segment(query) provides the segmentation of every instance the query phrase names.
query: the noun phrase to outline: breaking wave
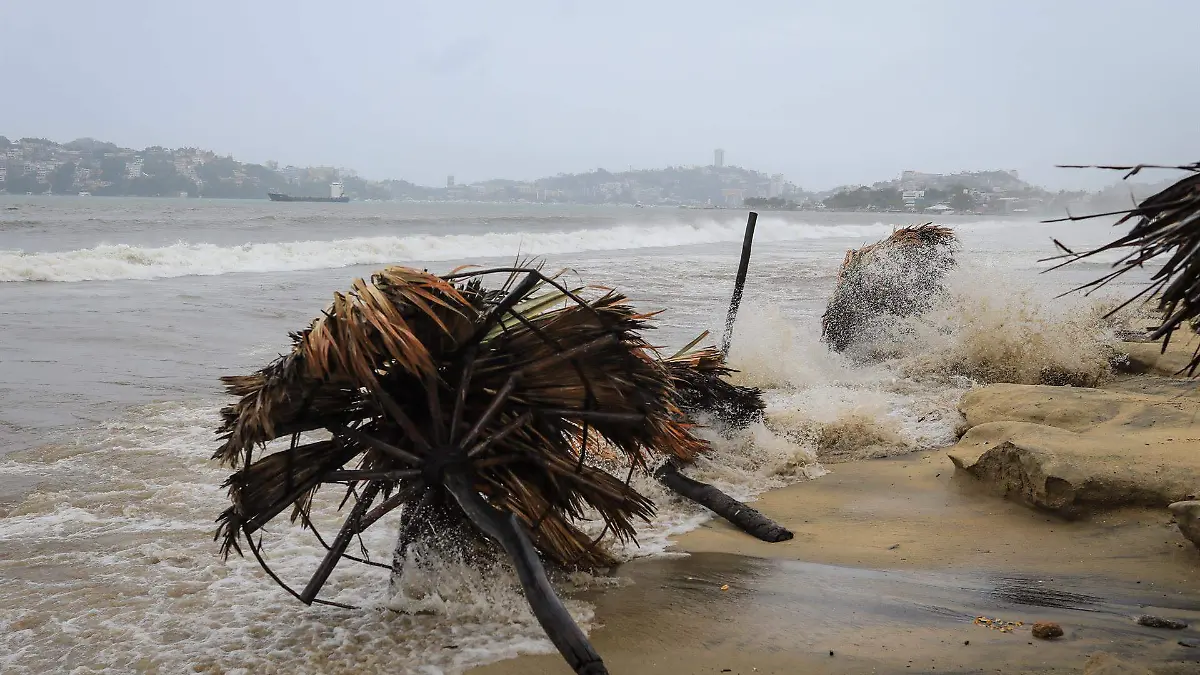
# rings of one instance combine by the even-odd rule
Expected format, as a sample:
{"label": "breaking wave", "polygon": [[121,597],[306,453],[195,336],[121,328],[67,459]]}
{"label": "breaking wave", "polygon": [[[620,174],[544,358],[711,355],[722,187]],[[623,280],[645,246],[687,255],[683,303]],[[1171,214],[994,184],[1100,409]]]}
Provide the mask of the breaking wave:
{"label": "breaking wave", "polygon": [[[625,225],[608,228],[524,232],[493,232],[478,234],[428,234],[262,243],[233,246],[183,242],[161,247],[144,247],[126,244],[102,244],[91,248],[56,252],[0,251],[0,282],[41,281],[71,282],[222,275],[232,273],[261,273],[340,268],[349,266],[510,257],[518,253],[551,254],[657,248],[741,241],[743,224],[714,222],[699,224]],[[871,236],[890,232],[889,225],[809,225],[763,219],[757,237],[760,242]]]}

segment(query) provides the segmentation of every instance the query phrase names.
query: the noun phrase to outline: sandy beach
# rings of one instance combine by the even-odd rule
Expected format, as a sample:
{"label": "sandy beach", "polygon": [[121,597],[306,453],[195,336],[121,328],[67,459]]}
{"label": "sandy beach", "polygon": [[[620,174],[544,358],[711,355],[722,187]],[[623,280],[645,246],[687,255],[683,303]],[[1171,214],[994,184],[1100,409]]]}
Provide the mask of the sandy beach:
{"label": "sandy beach", "polygon": [[[907,672],[1200,673],[1200,635],[1194,627],[1176,631],[1139,626],[1135,617],[1149,613],[1194,623],[1200,619],[1200,554],[1181,534],[1157,496],[1135,498],[1109,508],[1082,490],[1072,509],[1031,508],[1019,494],[957,468],[948,455],[976,451],[989,425],[1036,424],[1044,438],[1057,433],[1076,433],[1100,454],[1124,452],[1126,466],[1170,475],[1200,488],[1200,470],[1193,469],[1191,457],[1200,446],[1200,393],[1193,382],[1172,377],[1195,345],[1176,344],[1160,358],[1157,345],[1127,344],[1130,372],[1096,389],[992,384],[964,396],[965,436],[956,447],[889,458],[834,464],[822,478],[765,493],[754,505],[796,532],[793,541],[775,544],[760,543],[716,519],[676,539],[673,548],[687,556],[630,562],[618,572],[629,581],[619,588],[591,593],[599,627],[590,636],[614,673],[896,673]],[[567,673],[559,655],[517,658],[471,671],[478,674]],[[1051,642],[1032,638],[1029,627],[1038,620],[1059,622],[1066,635]],[[978,624],[975,617],[1022,623],[1009,633]]]}

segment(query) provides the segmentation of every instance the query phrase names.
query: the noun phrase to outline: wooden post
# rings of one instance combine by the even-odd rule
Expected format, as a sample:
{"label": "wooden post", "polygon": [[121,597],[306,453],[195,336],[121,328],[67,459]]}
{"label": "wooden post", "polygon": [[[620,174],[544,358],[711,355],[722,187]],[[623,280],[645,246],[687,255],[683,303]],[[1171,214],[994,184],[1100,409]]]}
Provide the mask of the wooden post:
{"label": "wooden post", "polygon": [[749,212],[744,238],[739,267],[731,300],[727,315],[721,349],[723,356],[728,354],[732,340],[735,321],[742,297],[750,259],[755,228],[758,215],[756,212]]}
{"label": "wooden post", "polygon": [[684,476],[673,462],[669,462],[656,472],[656,477],[671,490],[710,509],[742,530],[763,541],[775,543],[793,539],[793,533],[765,516],[756,510],[733,498],[711,485]]}

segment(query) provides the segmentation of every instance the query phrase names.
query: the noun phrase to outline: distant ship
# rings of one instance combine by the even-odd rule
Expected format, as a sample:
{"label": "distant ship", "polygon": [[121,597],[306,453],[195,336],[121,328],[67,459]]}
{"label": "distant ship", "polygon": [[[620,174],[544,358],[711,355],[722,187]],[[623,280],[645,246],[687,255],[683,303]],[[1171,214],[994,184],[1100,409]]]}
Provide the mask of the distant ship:
{"label": "distant ship", "polygon": [[293,196],[281,193],[272,192],[268,192],[268,196],[271,201],[284,202],[320,202],[327,203],[331,202],[344,203],[349,202],[349,197],[343,194],[343,184],[339,182],[330,183],[330,197],[322,197]]}

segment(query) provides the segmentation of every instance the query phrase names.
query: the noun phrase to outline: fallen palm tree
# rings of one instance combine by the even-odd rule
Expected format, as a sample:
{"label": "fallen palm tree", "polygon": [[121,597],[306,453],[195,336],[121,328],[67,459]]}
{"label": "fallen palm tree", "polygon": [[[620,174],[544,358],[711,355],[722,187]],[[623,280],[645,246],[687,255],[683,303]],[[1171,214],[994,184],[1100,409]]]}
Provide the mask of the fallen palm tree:
{"label": "fallen palm tree", "polygon": [[861,248],[848,250],[840,269],[835,289],[822,318],[822,339],[833,351],[841,352],[863,342],[869,342],[875,333],[893,324],[895,319],[915,316],[927,311],[944,292],[943,278],[955,265],[956,236],[950,228],[927,223],[898,229],[887,238]]}
{"label": "fallen palm tree", "polygon": [[[631,469],[646,468],[654,455],[689,461],[707,445],[692,435],[674,400],[670,375],[640,336],[649,316],[636,313],[622,295],[609,291],[588,300],[535,269],[513,268],[460,272],[441,277],[397,266],[357,282],[304,331],[293,335],[292,351],[252,375],[223,378],[230,393],[241,398],[223,411],[223,444],[214,457],[238,469],[228,481],[232,504],[221,516],[218,535],[226,555],[245,544],[274,579],[305,603],[322,602],[317,595],[354,538],[393,509],[404,507],[398,550],[405,547],[433,515],[470,523],[500,545],[512,560],[533,612],[557,648],[577,673],[604,673],[605,667],[549,585],[538,553],[559,566],[588,569],[610,565],[613,560],[575,524],[589,509],[604,521],[604,533],[632,540],[635,520],[649,521],[654,504],[620,479],[587,463],[588,443],[601,443],[621,453]],[[350,512],[308,584],[297,593],[271,572],[253,535],[288,508],[308,528],[314,493],[329,483],[344,484]],[[501,289],[486,290],[479,279],[492,272],[509,274]],[[256,457],[267,442],[290,437],[285,449]],[[331,438],[300,443],[300,434],[324,430]]]}
{"label": "fallen palm tree", "polygon": [[[1169,168],[1183,170],[1188,174],[1175,183],[1126,210],[1056,219],[1047,222],[1073,221],[1120,215],[1117,226],[1134,221],[1128,233],[1107,244],[1079,254],[1055,239],[1055,244],[1064,251],[1067,260],[1052,269],[1108,251],[1132,249],[1113,265],[1113,271],[1074,290],[1095,291],[1124,274],[1155,259],[1166,256],[1166,263],[1152,275],[1148,286],[1108,315],[1114,314],[1140,298],[1157,298],[1162,319],[1149,335],[1150,340],[1162,340],[1164,353],[1175,331],[1190,326],[1194,329],[1200,321],[1200,162],[1176,167],[1161,167],[1148,165],[1083,167],[1073,166],[1067,168],[1097,168],[1126,171],[1126,180],[1147,168]],[[1185,369],[1192,376],[1200,367],[1200,344]]]}
{"label": "fallen palm tree", "polygon": [[[709,447],[694,434],[675,387],[687,390],[687,405],[761,414],[760,395],[720,380],[729,371],[712,348],[660,360],[641,336],[650,316],[636,313],[623,296],[610,290],[570,289],[536,269],[517,267],[455,272],[441,277],[396,266],[355,283],[303,331],[292,335],[292,350],[252,375],[223,377],[228,391],[240,400],[222,410],[222,445],[214,456],[237,470],[227,481],[232,504],[219,518],[218,536],[225,554],[247,547],[270,576],[303,603],[339,604],[317,597],[341,558],[370,563],[347,553],[351,541],[390,512],[402,508],[392,574],[398,574],[410,545],[432,531],[457,533],[452,543],[467,553],[493,541],[511,559],[536,617],[569,665],[578,673],[604,673],[603,664],[548,583],[541,559],[567,569],[598,569],[615,562],[600,544],[605,535],[632,541],[635,521],[650,521],[655,506],[630,486],[631,475],[666,458],[671,474]],[[314,532],[328,553],[303,589],[296,591],[273,573],[262,551],[261,529],[291,507],[291,520]],[[310,516],[318,489],[328,484],[342,484],[349,513],[331,543],[317,531]],[[615,454],[629,468],[623,480],[595,466],[588,454]],[[590,537],[576,524],[594,513],[604,524],[600,536]],[[481,279],[494,274],[508,275],[500,289],[486,289]],[[268,442],[289,438],[287,446],[268,452]],[[310,432],[327,432],[329,439],[302,440]],[[742,398],[722,407],[731,390]],[[734,508],[733,519],[748,515]]]}

